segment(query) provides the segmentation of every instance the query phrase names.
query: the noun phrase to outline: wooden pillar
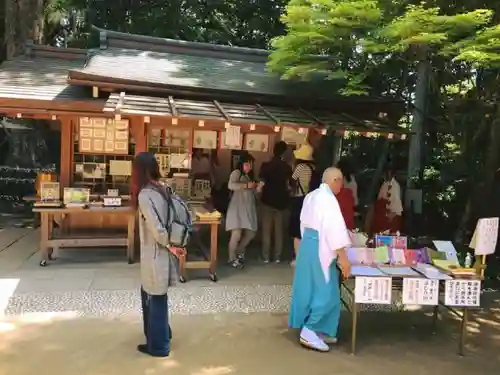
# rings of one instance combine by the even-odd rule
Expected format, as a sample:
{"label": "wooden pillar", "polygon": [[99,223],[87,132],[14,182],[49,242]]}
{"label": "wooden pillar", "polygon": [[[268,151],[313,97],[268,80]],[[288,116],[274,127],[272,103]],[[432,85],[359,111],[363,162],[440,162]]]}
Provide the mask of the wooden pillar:
{"label": "wooden pillar", "polygon": [[147,151],[148,134],[147,130],[148,124],[144,122],[144,117],[135,117],[131,118],[131,131],[135,140],[135,152],[136,154]]}
{"label": "wooden pillar", "polygon": [[59,179],[61,191],[61,197],[63,192],[64,187],[70,187],[71,184],[72,170],[73,150],[74,142],[73,119],[70,117],[64,117],[60,119],[61,137],[60,174]]}

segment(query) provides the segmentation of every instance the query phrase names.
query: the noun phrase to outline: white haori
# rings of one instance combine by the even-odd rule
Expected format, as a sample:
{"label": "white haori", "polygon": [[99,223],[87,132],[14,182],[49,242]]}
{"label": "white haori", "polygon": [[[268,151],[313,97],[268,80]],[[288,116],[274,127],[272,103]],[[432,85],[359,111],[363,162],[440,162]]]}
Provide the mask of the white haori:
{"label": "white haori", "polygon": [[304,228],[309,228],[317,231],[319,239],[319,258],[326,282],[329,282],[330,275],[329,268],[332,263],[337,257],[337,250],[351,245],[351,240],[342,215],[339,205],[335,196],[328,185],[323,182],[319,188],[306,195],[300,217],[302,235],[304,232]]}

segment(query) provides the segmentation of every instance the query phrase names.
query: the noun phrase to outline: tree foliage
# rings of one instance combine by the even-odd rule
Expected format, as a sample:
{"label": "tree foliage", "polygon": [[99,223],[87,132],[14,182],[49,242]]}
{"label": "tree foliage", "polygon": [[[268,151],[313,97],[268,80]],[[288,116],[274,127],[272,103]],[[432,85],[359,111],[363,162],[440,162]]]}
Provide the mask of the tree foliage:
{"label": "tree foliage", "polygon": [[[307,79],[310,74],[324,73],[327,78],[341,78],[345,80],[344,94],[349,95],[369,94],[374,89],[369,83],[378,72],[389,64],[389,60],[402,60],[406,63],[428,57],[429,54],[442,55],[470,63],[473,55],[478,63],[479,53],[473,49],[481,42],[477,39],[487,31],[483,28],[491,22],[493,11],[486,9],[481,9],[449,15],[442,13],[439,7],[428,7],[422,4],[416,5],[407,5],[399,15],[394,12],[394,6],[375,0],[290,0],[282,19],[286,26],[286,34],[275,38],[272,42],[273,52],[268,66],[271,70],[280,74],[286,79],[293,77],[299,77]],[[483,41],[490,35],[482,36]],[[461,51],[467,46],[469,51]]]}

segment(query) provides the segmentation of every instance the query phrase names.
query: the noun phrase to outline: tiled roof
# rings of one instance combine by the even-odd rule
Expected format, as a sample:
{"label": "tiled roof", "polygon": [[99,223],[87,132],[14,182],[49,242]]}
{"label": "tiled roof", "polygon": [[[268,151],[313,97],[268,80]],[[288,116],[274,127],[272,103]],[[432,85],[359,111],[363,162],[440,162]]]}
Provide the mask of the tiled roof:
{"label": "tiled roof", "polygon": [[33,46],[28,51],[27,55],[21,56],[5,62],[0,65],[0,98],[17,99],[55,100],[76,99],[88,96],[87,94],[88,90],[80,87],[69,86],[67,83],[67,75],[69,69],[82,67],[85,61],[86,54],[82,50],[80,54],[71,49],[66,50],[42,46]]}
{"label": "tiled roof", "polygon": [[127,83],[144,86],[152,86],[167,87],[180,89],[185,88],[214,91],[274,96],[327,98],[332,91],[332,81],[310,82],[284,81],[274,74],[267,72],[265,63],[217,58],[212,57],[128,49],[109,48],[105,50],[97,51],[94,56],[90,57],[85,67],[78,69],[72,69],[69,73],[70,79],[89,80],[99,82],[108,82]]}
{"label": "tiled roof", "polygon": [[101,37],[101,48],[139,49],[144,51],[163,52],[178,54],[186,54],[194,56],[200,56],[218,58],[242,61],[250,61],[267,63],[270,52],[268,50],[207,43],[194,42],[132,34],[125,33],[107,30],[94,27],[94,30],[100,33]]}

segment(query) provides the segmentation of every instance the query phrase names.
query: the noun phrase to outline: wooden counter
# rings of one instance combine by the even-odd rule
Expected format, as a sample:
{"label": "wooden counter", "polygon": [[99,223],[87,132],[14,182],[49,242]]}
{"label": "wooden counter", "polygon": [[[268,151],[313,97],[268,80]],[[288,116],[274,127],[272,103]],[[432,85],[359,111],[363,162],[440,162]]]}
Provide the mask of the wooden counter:
{"label": "wooden counter", "polygon": [[[39,207],[33,209],[33,212],[40,214],[41,230],[40,244],[41,266],[46,266],[48,260],[52,259],[53,250],[57,251],[60,247],[120,247],[122,246],[127,248],[127,258],[130,265],[134,260],[135,226],[136,219],[135,210],[130,207],[103,207],[81,208],[47,208]],[[115,216],[119,215],[127,219],[127,231],[123,233],[118,232],[114,230],[106,234],[93,229],[90,233],[84,233],[65,229],[64,222],[70,216],[77,216],[84,217],[89,222],[94,215],[107,216]],[[54,223],[60,226],[56,232],[54,229]]]}

